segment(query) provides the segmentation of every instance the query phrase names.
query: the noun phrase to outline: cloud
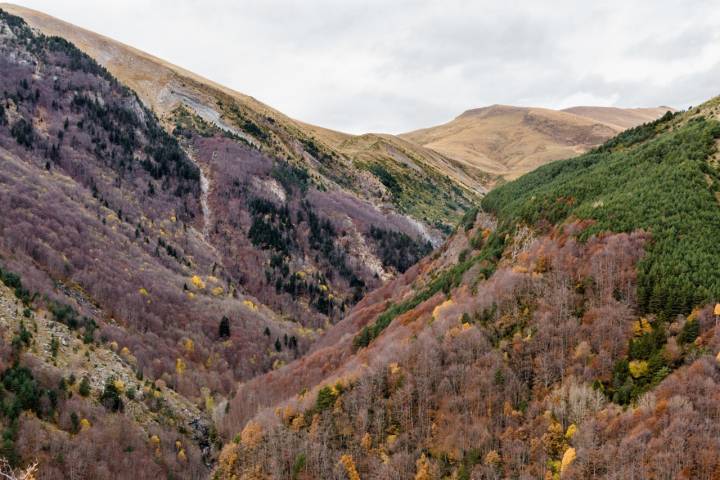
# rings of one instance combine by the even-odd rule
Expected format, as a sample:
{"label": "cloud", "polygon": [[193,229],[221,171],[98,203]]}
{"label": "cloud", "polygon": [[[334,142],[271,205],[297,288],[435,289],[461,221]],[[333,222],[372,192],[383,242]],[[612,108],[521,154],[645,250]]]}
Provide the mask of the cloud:
{"label": "cloud", "polygon": [[459,0],[432,1],[428,0],[303,0],[242,1],[220,0],[127,0],[123,2],[28,0],[24,4],[132,45],[257,98],[298,119],[336,129],[359,133],[369,131],[400,132],[445,122],[465,110],[494,103],[541,106],[556,108],[580,103],[622,106],[690,106],[719,93],[715,85],[720,71],[720,11],[712,0],[675,2],[668,0],[630,2],[617,0],[597,2],[514,0],[481,1]]}

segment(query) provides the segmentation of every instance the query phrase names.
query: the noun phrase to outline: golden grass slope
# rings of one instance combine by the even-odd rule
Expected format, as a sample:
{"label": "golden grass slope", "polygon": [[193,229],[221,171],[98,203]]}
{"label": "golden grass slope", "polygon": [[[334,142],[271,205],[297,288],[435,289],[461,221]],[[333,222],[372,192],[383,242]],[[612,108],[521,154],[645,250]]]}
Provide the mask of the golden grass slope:
{"label": "golden grass slope", "polygon": [[458,161],[490,173],[511,179],[519,176],[551,161],[572,157],[604,142],[624,129],[658,118],[670,108],[638,109],[628,109],[593,107],[576,107],[562,111],[540,108],[494,105],[487,107],[469,110],[446,124],[401,134],[400,137],[432,149]]}
{"label": "golden grass slope", "polygon": [[666,106],[646,108],[628,108],[606,107],[582,106],[577,106],[561,110],[593,120],[621,130],[631,128],[640,124],[652,121],[662,116],[668,111],[675,111],[675,109]]}

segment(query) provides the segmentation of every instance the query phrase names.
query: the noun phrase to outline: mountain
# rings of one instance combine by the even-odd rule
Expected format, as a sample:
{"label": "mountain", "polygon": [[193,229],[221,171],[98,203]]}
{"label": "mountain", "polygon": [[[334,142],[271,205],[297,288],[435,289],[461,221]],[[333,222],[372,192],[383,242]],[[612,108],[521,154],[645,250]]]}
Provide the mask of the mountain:
{"label": "mountain", "polygon": [[448,123],[403,134],[401,137],[452,158],[464,164],[507,179],[513,179],[551,161],[572,157],[602,143],[624,130],[657,119],[672,108],[666,107],[630,109],[598,107],[574,107],[559,111],[550,109],[494,105],[488,107],[469,110]]}
{"label": "mountain", "polygon": [[[141,469],[140,477],[202,478],[208,474],[221,444],[216,425],[238,384],[299,358],[365,294],[409,268],[445,239],[466,210],[478,201],[485,174],[397,138],[383,135],[351,136],[299,123],[251,99],[208,82],[142,53],[38,13],[11,6],[11,10],[46,22],[37,30],[17,16],[0,9],[0,198],[6,207],[0,215],[0,277],[7,288],[0,291],[3,347],[0,351],[3,443],[0,456],[16,466],[37,458],[44,478],[125,478],[128,462]],[[96,58],[75,47],[74,40]]]}
{"label": "mountain", "polygon": [[[352,169],[355,156],[359,154],[358,144],[374,150],[378,141],[392,146],[393,151],[383,153],[379,158],[384,165],[403,161],[412,170],[427,170],[425,181],[433,185],[441,183],[446,175],[473,192],[484,192],[484,180],[487,175],[475,168],[465,166],[418,146],[412,146],[389,135],[368,134],[358,137],[297,121],[256,100],[129,46],[36,11],[15,5],[2,4],[2,8],[25,19],[30,25],[49,35],[56,35],[71,41],[138,94],[145,104],[149,106],[162,118],[170,116],[180,104],[210,123],[244,138],[261,149],[272,154],[298,159],[306,154],[318,162],[324,160],[323,154],[339,157],[340,165],[309,165],[312,170],[332,182],[339,182],[357,194],[368,194],[375,203],[384,199],[377,190],[383,190],[379,182],[362,178],[369,168],[366,164]],[[415,216],[418,220],[431,223],[445,219],[426,211],[436,205],[424,205],[421,200],[419,206],[407,206],[410,210],[417,208]],[[451,209],[441,212],[452,217],[463,215]]]}
{"label": "mountain", "polygon": [[[3,344],[2,353],[2,457],[14,463],[35,458],[43,462],[42,476],[66,478],[73,469],[94,478],[117,476],[125,460],[144,466],[148,475],[204,471],[213,454],[209,433],[212,423],[207,409],[199,409],[196,402],[231,383],[236,375],[251,375],[274,362],[264,352],[272,341],[257,342],[266,327],[281,335],[294,333],[266,308],[243,318],[245,332],[235,332],[235,343],[220,347],[217,336],[218,323],[224,314],[234,318],[254,301],[246,295],[227,296],[228,285],[211,274],[219,260],[194,227],[202,213],[200,171],[132,91],[117,82],[107,71],[62,38],[36,35],[21,19],[0,11],[0,163],[0,197],[4,207],[0,216],[0,277],[9,289],[0,290]],[[230,366],[229,361],[239,352],[258,358],[257,365]],[[174,437],[182,448],[166,443],[153,452],[146,443],[154,435],[167,439]],[[101,454],[121,437],[127,457]],[[134,422],[127,422],[112,414],[123,409]],[[201,376],[183,372],[206,371]]]}
{"label": "mountain", "polygon": [[720,395],[717,318],[720,285],[714,241],[720,235],[718,153],[720,98],[680,113],[576,107],[571,113],[495,106],[462,115],[495,121],[493,149],[517,152],[505,170],[522,164],[523,148],[552,140],[587,153],[545,165],[511,182],[496,182],[504,172],[418,144],[410,138],[381,134],[349,135],[296,121],[257,101],[117,42],[19,6],[0,10],[0,196],[0,392],[0,472],[37,463],[40,478],[714,478],[720,471],[715,401]]}
{"label": "mountain", "polygon": [[241,385],[221,425],[237,432],[234,442],[225,445],[215,474],[220,479],[247,476],[284,478],[564,478],[713,478],[720,470],[713,400],[720,392],[720,340],[716,323],[720,285],[714,239],[720,236],[718,146],[720,135],[720,96],[690,111],[666,114],[658,120],[630,129],[582,156],[554,162],[492,190],[439,250],[362,300],[301,359]]}
{"label": "mountain", "polygon": [[[182,148],[200,168],[204,187],[204,234],[223,259],[225,269],[247,291],[278,312],[294,317],[309,317],[308,324],[316,329],[341,314],[346,305],[357,300],[363,293],[406,268],[427,250],[427,243],[438,244],[451,231],[454,224],[484,190],[487,174],[391,136],[376,135],[352,136],[295,121],[248,96],[233,91],[135,49],[35,11],[7,4],[6,10],[24,17],[30,25],[49,35],[57,35],[70,40],[138,94],[139,98],[158,115],[160,122],[179,139]],[[303,217],[312,218],[311,223],[300,229],[300,242],[292,243]],[[408,246],[396,256],[388,250],[388,244]],[[294,277],[307,275],[306,285],[297,286]],[[266,237],[278,233],[282,242],[268,242]],[[287,211],[269,211],[287,204]],[[260,206],[256,200],[273,204]],[[261,218],[271,214],[270,223]]]}

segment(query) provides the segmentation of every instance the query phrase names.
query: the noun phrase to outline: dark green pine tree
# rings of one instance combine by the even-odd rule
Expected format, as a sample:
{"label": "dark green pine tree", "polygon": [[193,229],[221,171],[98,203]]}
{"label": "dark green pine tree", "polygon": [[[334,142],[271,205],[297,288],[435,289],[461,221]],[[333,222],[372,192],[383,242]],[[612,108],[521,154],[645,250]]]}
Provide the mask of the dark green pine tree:
{"label": "dark green pine tree", "polygon": [[219,327],[218,334],[220,338],[229,338],[230,336],[230,322],[228,317],[227,316],[223,316],[219,325]]}

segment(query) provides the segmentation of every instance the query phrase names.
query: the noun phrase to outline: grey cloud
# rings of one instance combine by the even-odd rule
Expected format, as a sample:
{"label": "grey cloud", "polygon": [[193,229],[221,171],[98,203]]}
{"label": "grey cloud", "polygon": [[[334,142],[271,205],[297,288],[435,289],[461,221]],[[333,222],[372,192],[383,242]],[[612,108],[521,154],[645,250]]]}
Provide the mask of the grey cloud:
{"label": "grey cloud", "polygon": [[720,11],[713,0],[602,1],[598,2],[515,0],[308,0],[241,1],[225,0],[128,0],[121,2],[82,0],[26,0],[25,4],[136,46],[255,97],[296,118],[328,127],[358,133],[369,131],[401,132],[447,121],[467,109],[495,103],[559,107],[577,99],[618,106],[653,106],[664,104],[683,108],[720,93],[716,87],[720,72]]}
{"label": "grey cloud", "polygon": [[656,36],[649,36],[642,41],[628,48],[627,53],[630,55],[667,61],[686,58],[690,56],[696,55],[708,46],[717,43],[720,38],[720,31],[709,26],[700,27],[690,26],[683,30],[676,32],[672,32],[670,38],[659,38]]}

